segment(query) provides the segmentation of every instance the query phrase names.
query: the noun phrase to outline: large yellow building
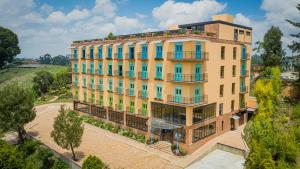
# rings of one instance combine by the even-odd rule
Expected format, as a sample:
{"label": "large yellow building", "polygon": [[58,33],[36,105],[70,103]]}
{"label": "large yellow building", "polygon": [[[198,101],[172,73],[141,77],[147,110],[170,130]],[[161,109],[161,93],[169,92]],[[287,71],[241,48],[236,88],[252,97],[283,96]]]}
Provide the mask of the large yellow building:
{"label": "large yellow building", "polygon": [[143,133],[148,136],[152,135],[162,140],[172,142],[177,139],[188,152],[192,152],[208,140],[236,127],[244,123],[248,119],[247,104],[249,97],[249,83],[250,58],[252,35],[252,28],[234,24],[232,15],[224,14],[214,16],[212,21],[174,26],[165,31],[152,32],[115,36],[110,38],[78,41],[74,41],[72,45],[72,74],[73,84],[72,91],[74,98],[74,109],[98,117],[121,127],[130,128],[136,132]]}

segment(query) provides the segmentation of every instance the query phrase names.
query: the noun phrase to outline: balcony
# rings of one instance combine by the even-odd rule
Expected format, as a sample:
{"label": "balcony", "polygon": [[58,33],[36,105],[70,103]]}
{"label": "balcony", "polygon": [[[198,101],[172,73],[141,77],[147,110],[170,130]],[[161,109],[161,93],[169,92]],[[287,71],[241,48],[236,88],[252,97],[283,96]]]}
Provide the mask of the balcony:
{"label": "balcony", "polygon": [[162,73],[163,72],[156,72],[155,80],[163,80]]}
{"label": "balcony", "polygon": [[78,81],[77,83],[76,81],[72,83],[72,86],[77,87],[78,87]]}
{"label": "balcony", "polygon": [[242,54],[241,61],[243,61],[250,60],[251,56],[250,58],[250,53],[247,53],[243,56]]}
{"label": "balcony", "polygon": [[124,111],[123,106],[123,104],[115,104],[115,111],[123,112]]}
{"label": "balcony", "polygon": [[78,59],[77,55],[73,55],[72,53],[71,57],[71,61],[77,61]]}
{"label": "balcony", "polygon": [[127,78],[135,78],[135,72],[133,71],[126,71],[125,74]]}
{"label": "balcony", "polygon": [[135,90],[133,89],[126,89],[126,95],[129,96],[134,97],[135,95]]}
{"label": "balcony", "polygon": [[144,80],[148,80],[148,72],[138,72],[138,78]]}
{"label": "balcony", "polygon": [[129,106],[131,107],[126,107],[126,113],[127,111],[130,115],[131,114],[135,113],[135,107],[133,106]]}
{"label": "balcony", "polygon": [[129,53],[125,53],[125,59],[127,60],[134,61],[135,60],[135,56]]}
{"label": "balcony", "polygon": [[123,61],[123,56],[121,52],[121,54],[117,53],[115,53],[114,56],[114,60]]}
{"label": "balcony", "polygon": [[104,88],[103,84],[101,84],[97,86],[97,89],[100,91],[104,91]]}
{"label": "balcony", "polygon": [[116,87],[115,89],[115,93],[119,95],[122,95],[123,93],[123,88],[121,87]]}
{"label": "balcony", "polygon": [[96,75],[103,76],[103,71],[99,69],[97,69],[94,71],[98,74]]}
{"label": "balcony", "polygon": [[87,87],[85,83],[83,83],[82,86],[82,88],[87,88]]}
{"label": "balcony", "polygon": [[139,109],[138,111],[138,115],[146,117],[148,114],[148,110],[144,109]]}
{"label": "balcony", "polygon": [[173,104],[179,104],[187,106],[192,106],[196,105],[205,104],[207,103],[207,95],[205,95],[197,97],[186,97],[180,96],[168,95],[167,98],[167,102]]}
{"label": "balcony", "polygon": [[184,51],[182,52],[167,52],[167,59],[171,61],[204,61],[208,60],[208,52],[202,52],[188,51]]}
{"label": "balcony", "polygon": [[144,61],[148,61],[148,54],[147,53],[139,52],[138,55],[138,59]]}
{"label": "balcony", "polygon": [[148,91],[143,90],[138,92],[138,97],[142,99],[148,99]]}
{"label": "balcony", "polygon": [[94,73],[94,69],[88,69],[87,71],[90,75],[94,75],[95,71]]}
{"label": "balcony", "polygon": [[163,52],[161,51],[156,51],[156,55],[154,59],[157,60],[163,60]]}
{"label": "balcony", "polygon": [[79,74],[78,69],[73,69],[72,73],[74,74],[78,74],[78,72]]}
{"label": "balcony", "polygon": [[248,93],[248,86],[240,86],[240,94],[243,94]]}
{"label": "balcony", "polygon": [[248,77],[249,75],[249,71],[247,70],[241,70],[240,75],[242,77]]}
{"label": "balcony", "polygon": [[178,74],[168,73],[167,76],[167,81],[170,82],[181,82],[188,83],[203,82],[207,82],[208,80],[208,78],[207,73],[203,74]]}
{"label": "balcony", "polygon": [[123,75],[123,71],[121,71],[115,70],[114,72],[114,76],[117,76],[123,78],[124,76]]}
{"label": "balcony", "polygon": [[82,71],[82,74],[86,74],[86,70],[84,68]]}
{"label": "balcony", "polygon": [[162,101],[162,93],[157,93],[155,99],[156,100]]}
{"label": "balcony", "polygon": [[92,83],[90,84],[88,84],[88,89],[94,90],[95,89],[95,85]]}
{"label": "balcony", "polygon": [[108,71],[107,76],[113,76],[113,74],[114,76],[113,71]]}

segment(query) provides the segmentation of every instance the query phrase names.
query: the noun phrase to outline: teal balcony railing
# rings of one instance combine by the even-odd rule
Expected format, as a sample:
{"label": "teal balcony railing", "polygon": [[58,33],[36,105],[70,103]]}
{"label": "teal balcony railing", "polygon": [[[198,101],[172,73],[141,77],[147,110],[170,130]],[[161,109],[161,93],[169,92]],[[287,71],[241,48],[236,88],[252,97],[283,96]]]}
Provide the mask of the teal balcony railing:
{"label": "teal balcony railing", "polygon": [[248,92],[248,87],[246,86],[241,85],[240,88],[240,93],[243,93],[241,94],[246,93]]}
{"label": "teal balcony railing", "polygon": [[243,61],[250,60],[250,54],[248,53],[244,53],[243,55],[242,53],[241,60]]}
{"label": "teal balcony railing", "polygon": [[131,78],[135,78],[135,72],[133,71],[126,71],[126,77]]}
{"label": "teal balcony railing", "polygon": [[115,93],[121,95],[123,94],[123,87],[116,87],[115,89]]}
{"label": "teal balcony railing", "polygon": [[88,84],[89,89],[95,89],[95,88],[93,83],[89,83],[91,84]]}
{"label": "teal balcony railing", "polygon": [[73,73],[78,73],[78,69],[74,68],[73,71]]}
{"label": "teal balcony railing", "polygon": [[162,72],[156,72],[156,74],[155,79],[162,80]]}
{"label": "teal balcony railing", "polygon": [[206,104],[207,102],[207,95],[192,97],[186,97],[180,96],[168,95],[167,98],[167,102],[172,103],[176,103],[186,105],[202,104]]}
{"label": "teal balcony railing", "polygon": [[131,89],[127,89],[126,91],[126,95],[129,96],[135,96],[135,90],[130,88]]}
{"label": "teal balcony railing", "polygon": [[141,60],[147,61],[148,59],[148,54],[144,52],[139,52],[138,55],[138,59]]}
{"label": "teal balcony railing", "polygon": [[189,82],[187,83],[196,82],[207,82],[208,80],[208,78],[207,73],[201,74],[182,74],[178,73],[172,74],[174,73],[168,73],[167,76],[167,81],[172,82]]}
{"label": "teal balcony railing", "polygon": [[162,93],[157,93],[156,95],[156,99],[161,100],[162,100]]}
{"label": "teal balcony railing", "polygon": [[180,60],[185,61],[204,61],[208,60],[208,52],[204,52],[188,51],[184,51],[180,52],[167,52],[167,59],[172,61],[176,61]]}
{"label": "teal balcony railing", "polygon": [[143,99],[147,99],[148,97],[148,91],[144,90],[141,91],[140,90],[138,94],[139,98]]}
{"label": "teal balcony railing", "polygon": [[161,51],[156,51],[156,55],[155,59],[163,59],[163,52]]}
{"label": "teal balcony railing", "polygon": [[148,72],[142,71],[143,72],[139,72],[138,75],[139,79],[148,79]]}
{"label": "teal balcony railing", "polygon": [[249,71],[247,70],[241,69],[240,75],[243,77],[245,77],[249,76]]}
{"label": "teal balcony railing", "polygon": [[93,75],[94,73],[94,69],[88,69],[88,72]]}

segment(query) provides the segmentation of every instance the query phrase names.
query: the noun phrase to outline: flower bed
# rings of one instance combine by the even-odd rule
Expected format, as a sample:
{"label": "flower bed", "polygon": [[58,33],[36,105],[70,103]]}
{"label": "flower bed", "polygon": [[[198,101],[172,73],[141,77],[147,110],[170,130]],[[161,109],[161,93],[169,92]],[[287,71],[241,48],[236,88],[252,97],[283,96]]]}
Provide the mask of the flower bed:
{"label": "flower bed", "polygon": [[132,139],[142,143],[145,143],[146,140],[145,135],[139,134],[134,133],[132,130],[129,130],[118,127],[114,127],[113,125],[109,123],[105,123],[105,122],[99,119],[96,119],[92,117],[84,115],[80,116],[80,117],[83,122],[84,122],[95,126],[112,132],[114,133],[118,133],[118,134]]}

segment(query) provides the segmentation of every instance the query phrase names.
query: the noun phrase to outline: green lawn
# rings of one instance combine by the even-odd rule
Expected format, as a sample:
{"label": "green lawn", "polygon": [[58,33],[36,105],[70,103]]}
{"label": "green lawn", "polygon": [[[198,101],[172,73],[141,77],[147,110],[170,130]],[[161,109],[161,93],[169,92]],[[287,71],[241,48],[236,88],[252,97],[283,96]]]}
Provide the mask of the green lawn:
{"label": "green lawn", "polygon": [[54,74],[61,70],[66,68],[66,66],[48,65],[42,65],[41,67],[35,68],[12,68],[1,70],[0,71],[0,88],[1,88],[6,85],[14,82],[18,82],[22,85],[27,86],[31,86],[32,84],[32,80],[35,75],[36,72],[43,70],[47,71]]}

